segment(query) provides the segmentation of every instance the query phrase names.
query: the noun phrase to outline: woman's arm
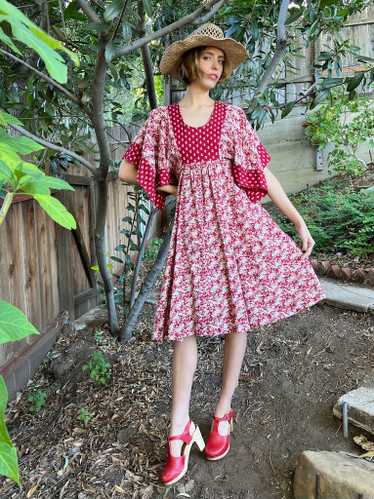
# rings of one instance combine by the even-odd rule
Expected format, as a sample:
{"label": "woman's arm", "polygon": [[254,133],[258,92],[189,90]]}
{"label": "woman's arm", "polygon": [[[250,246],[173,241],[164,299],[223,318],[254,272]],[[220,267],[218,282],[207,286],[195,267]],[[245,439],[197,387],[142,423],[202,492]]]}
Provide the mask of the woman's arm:
{"label": "woman's arm", "polygon": [[302,251],[305,251],[304,256],[306,257],[310,256],[315,243],[308,229],[304,220],[290,200],[278,180],[270,170],[269,168],[265,168],[264,173],[268,187],[268,195],[287,218],[294,224],[302,242]]}
{"label": "woman's arm", "polygon": [[169,185],[164,185],[156,188],[156,190],[162,191],[176,196],[177,194],[178,188],[179,187],[171,184],[167,184]]}
{"label": "woman's arm", "polygon": [[[123,160],[120,165],[118,176],[119,179],[129,184],[137,184],[137,170],[135,166],[127,161]],[[177,195],[178,186],[173,185],[162,185],[164,186],[157,187],[156,190],[165,192],[173,195]]]}
{"label": "woman's arm", "polygon": [[137,170],[134,165],[125,160],[123,160],[120,165],[118,176],[119,179],[124,181],[128,183],[129,184],[137,184],[136,175],[137,177]]}

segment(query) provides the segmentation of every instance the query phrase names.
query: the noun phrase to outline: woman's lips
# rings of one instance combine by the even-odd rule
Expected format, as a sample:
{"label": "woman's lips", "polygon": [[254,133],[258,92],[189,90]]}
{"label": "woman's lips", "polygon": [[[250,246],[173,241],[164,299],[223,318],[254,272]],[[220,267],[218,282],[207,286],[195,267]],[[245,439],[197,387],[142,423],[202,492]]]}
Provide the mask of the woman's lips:
{"label": "woman's lips", "polygon": [[209,78],[215,81],[219,78],[215,75],[208,75]]}

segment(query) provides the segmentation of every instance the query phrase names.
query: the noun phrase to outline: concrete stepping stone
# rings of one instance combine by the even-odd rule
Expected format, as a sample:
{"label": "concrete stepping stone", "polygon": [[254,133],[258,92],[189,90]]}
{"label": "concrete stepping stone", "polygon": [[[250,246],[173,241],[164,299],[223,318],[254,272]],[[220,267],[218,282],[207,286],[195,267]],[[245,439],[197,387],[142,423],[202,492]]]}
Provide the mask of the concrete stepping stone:
{"label": "concrete stepping stone", "polygon": [[374,289],[361,286],[354,284],[349,284],[328,278],[321,278],[320,282],[326,294],[326,302],[334,306],[341,308],[374,314]]}
{"label": "concrete stepping stone", "polygon": [[374,435],[374,388],[368,387],[361,387],[345,394],[341,397],[339,399],[333,408],[333,413],[335,417],[342,419],[342,407],[344,402],[348,402],[348,421],[354,425],[365,430]]}
{"label": "concrete stepping stone", "polygon": [[374,499],[374,464],[353,454],[345,452],[317,451],[305,451],[299,456],[294,477],[294,495],[295,499]]}

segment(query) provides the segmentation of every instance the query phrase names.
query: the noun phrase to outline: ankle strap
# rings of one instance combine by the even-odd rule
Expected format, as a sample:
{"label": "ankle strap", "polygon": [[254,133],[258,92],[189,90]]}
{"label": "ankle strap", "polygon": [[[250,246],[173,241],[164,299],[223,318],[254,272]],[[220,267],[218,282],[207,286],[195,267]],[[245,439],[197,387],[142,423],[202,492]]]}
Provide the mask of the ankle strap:
{"label": "ankle strap", "polygon": [[186,443],[190,443],[191,439],[192,441],[192,436],[190,433],[190,427],[192,423],[192,422],[191,418],[187,423],[182,433],[181,434],[168,436],[168,441],[177,440],[182,440]]}
{"label": "ankle strap", "polygon": [[222,417],[214,416],[214,420],[219,421],[227,421],[231,420],[232,417],[235,417],[236,413],[237,412],[233,409],[229,411],[223,416]]}

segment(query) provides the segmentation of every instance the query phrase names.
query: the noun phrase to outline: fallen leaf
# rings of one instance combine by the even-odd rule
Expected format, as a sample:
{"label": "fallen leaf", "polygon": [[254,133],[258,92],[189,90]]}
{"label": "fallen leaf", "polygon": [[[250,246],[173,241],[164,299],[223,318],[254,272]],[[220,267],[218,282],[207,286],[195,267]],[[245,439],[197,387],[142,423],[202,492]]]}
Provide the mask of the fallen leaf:
{"label": "fallen leaf", "polygon": [[27,498],[31,498],[34,493],[37,489],[38,488],[38,484],[37,484],[33,486],[32,486],[27,493]]}

